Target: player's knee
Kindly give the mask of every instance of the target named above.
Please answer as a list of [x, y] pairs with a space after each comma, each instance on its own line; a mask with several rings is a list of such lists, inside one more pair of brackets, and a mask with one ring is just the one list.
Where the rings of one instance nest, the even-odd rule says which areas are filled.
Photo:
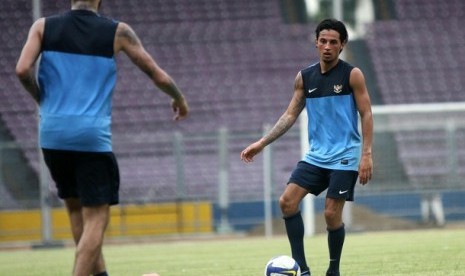
[[279, 200], [279, 204], [282, 214], [285, 216], [293, 215], [293, 214], [297, 213], [298, 209], [298, 206], [291, 200], [285, 196], [283, 196], [285, 195], [281, 196]]
[[325, 219], [328, 222], [332, 222], [337, 219], [337, 212], [333, 211], [335, 210], [329, 209], [325, 209], [324, 213]]
[[340, 226], [342, 223], [342, 214], [339, 213], [335, 210], [331, 209], [325, 209], [324, 213], [325, 219], [328, 229], [332, 229], [340, 227]]

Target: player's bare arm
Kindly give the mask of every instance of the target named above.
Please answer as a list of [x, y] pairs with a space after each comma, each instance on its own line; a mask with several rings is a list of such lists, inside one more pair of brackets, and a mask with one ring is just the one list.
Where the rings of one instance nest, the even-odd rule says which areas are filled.
[[28, 37], [22, 51], [16, 66], [16, 73], [21, 83], [26, 90], [33, 98], [39, 104], [40, 96], [40, 91], [39, 86], [36, 80], [35, 68], [34, 67], [37, 60], [40, 54], [41, 48], [41, 44], [45, 22], [45, 18], [41, 18], [34, 23], [31, 27], [29, 31]]
[[370, 99], [366, 86], [364, 76], [360, 69], [354, 68], [350, 75], [350, 84], [354, 92], [355, 99], [361, 119], [361, 124], [363, 141], [362, 148], [362, 154], [359, 169], [359, 182], [364, 185], [372, 178], [373, 171], [372, 152], [373, 130], [373, 118]]
[[116, 31], [115, 40], [115, 53], [122, 51], [130, 58], [132, 62], [151, 78], [154, 84], [173, 99], [172, 104], [173, 111], [176, 113], [175, 120], [185, 117], [188, 113], [188, 105], [183, 95], [172, 78], [161, 68], [158, 65], [155, 61], [145, 49], [140, 40], [132, 28], [125, 23], [119, 23]]
[[253, 161], [253, 157], [262, 151], [264, 147], [265, 147], [277, 139], [289, 130], [295, 122], [305, 106], [305, 98], [301, 73], [299, 72], [295, 79], [294, 89], [294, 93], [290, 103], [286, 111], [282, 115], [277, 122], [269, 132], [259, 140], [249, 146], [241, 152], [241, 158], [244, 162], [248, 163]]
[[287, 109], [267, 135], [266, 135], [260, 140], [265, 146], [271, 143], [277, 139], [289, 130], [295, 122], [305, 106], [305, 98], [303, 88], [303, 82], [302, 77], [300, 71], [296, 77], [294, 87], [294, 94], [289, 105]]

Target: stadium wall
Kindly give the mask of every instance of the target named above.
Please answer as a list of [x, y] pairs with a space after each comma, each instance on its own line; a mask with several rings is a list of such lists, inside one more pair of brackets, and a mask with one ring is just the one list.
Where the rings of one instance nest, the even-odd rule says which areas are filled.
[[[363, 192], [363, 187], [356, 188], [356, 196], [354, 207], [361, 208], [366, 212], [370, 213], [371, 218], [355, 220], [349, 231], [353, 230], [360, 231], [403, 230], [397, 228], [406, 225], [413, 228], [418, 227], [427, 226], [421, 212], [421, 203], [423, 195], [421, 192], [414, 192], [408, 191], [402, 192], [368, 193]], [[231, 203], [228, 213], [228, 217], [230, 225], [234, 231], [256, 233], [256, 229], [262, 229], [264, 224], [264, 218], [263, 201], [254, 201], [252, 202], [239, 202]], [[442, 191], [440, 194], [443, 204], [446, 221], [446, 223], [454, 223], [465, 220], [465, 202], [463, 199], [465, 196], [465, 190], [456, 190]], [[325, 198], [323, 194], [322, 196], [315, 198], [315, 214], [322, 215], [324, 210]], [[281, 221], [281, 213], [279, 209], [278, 200], [272, 201], [272, 212], [274, 220]], [[219, 224], [221, 215], [220, 209], [214, 206], [213, 213], [215, 225]], [[393, 225], [389, 225], [391, 219], [404, 222], [406, 224]], [[272, 232], [277, 233], [282, 232], [282, 229], [277, 229], [276, 223]], [[378, 223], [385, 218], [386, 223], [378, 225], [369, 225], [372, 223]], [[322, 229], [326, 226], [317, 224], [315, 228]], [[377, 217], [376, 222], [368, 221], [373, 217]]]
[[[152, 235], [186, 234], [191, 233], [211, 233], [213, 228], [212, 217], [212, 206], [210, 202], [206, 201], [195, 202], [167, 203], [140, 205], [124, 205], [116, 206], [111, 209], [111, 215], [110, 222], [107, 232], [107, 237], [136, 237]], [[0, 212], [0, 242], [23, 241], [36, 241], [41, 239], [41, 217], [40, 210], [34, 209], [35, 210], [13, 211], [4, 211]], [[67, 214], [65, 208], [52, 208], [52, 227], [53, 239], [58, 240], [64, 240], [71, 239]]]

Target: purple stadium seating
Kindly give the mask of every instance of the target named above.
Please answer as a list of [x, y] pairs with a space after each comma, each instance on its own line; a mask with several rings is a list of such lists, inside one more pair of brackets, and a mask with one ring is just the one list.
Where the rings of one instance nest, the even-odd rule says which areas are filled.
[[[113, 125], [114, 150], [121, 167], [121, 196], [123, 202], [173, 200], [178, 198], [176, 187], [177, 175], [172, 143], [175, 131], [183, 133], [187, 139], [192, 136], [216, 132], [219, 127], [227, 127], [231, 133], [261, 132], [264, 123], [274, 123], [287, 106], [291, 97], [294, 78], [298, 71], [317, 59], [315, 53], [309, 49], [313, 26], [287, 25], [280, 19], [279, 1], [211, 0], [190, 1], [186, 0], [162, 1], [139, 0], [135, 1], [116, 0], [104, 2], [101, 12], [105, 16], [113, 17], [128, 23], [135, 29], [147, 49], [161, 66], [175, 79], [190, 101], [191, 114], [186, 120], [174, 124], [168, 98], [156, 89], [146, 75], [136, 69], [126, 56], [121, 55], [117, 58], [119, 70], [118, 81], [114, 96]], [[36, 107], [14, 76], [14, 66], [31, 23], [31, 0], [7, 0], [0, 2], [2, 36], [0, 65], [2, 84], [0, 110], [1, 117], [7, 128], [21, 146], [36, 141], [37, 124]], [[218, 162], [216, 141], [194, 142], [189, 141], [185, 145], [184, 167], [185, 195], [191, 197], [215, 199], [217, 195], [218, 171], [216, 167]], [[261, 163], [245, 166], [239, 159], [240, 150], [251, 142], [250, 137], [230, 148], [230, 186], [232, 198], [258, 195], [262, 188]], [[290, 158], [294, 164], [299, 157], [298, 149], [299, 138], [287, 138], [289, 145], [279, 147], [277, 154], [278, 166], [287, 169], [277, 169], [279, 182], [285, 182], [289, 172], [288, 164]], [[69, 1], [42, 1], [44, 16], [69, 10]], [[39, 170], [37, 150], [24, 148], [24, 154], [35, 171]]]
[[[465, 37], [463, 33], [465, 6], [465, 1], [403, 0], [396, 0], [395, 4], [398, 20], [374, 22], [366, 39], [369, 49], [369, 54], [374, 66], [378, 88], [385, 104], [428, 103], [465, 101], [465, 95], [462, 90], [465, 85], [465, 51], [462, 47], [465, 43]], [[448, 163], [449, 152], [445, 130], [429, 130], [427, 131], [404, 131], [396, 134], [398, 146], [398, 154], [408, 176], [413, 183], [422, 183], [421, 189], [435, 189], [440, 181], [449, 181], [451, 174], [451, 167]], [[463, 138], [457, 134], [457, 160], [460, 165], [465, 160], [463, 149]], [[456, 172], [463, 175], [463, 168]], [[419, 122], [411, 119], [412, 125]]]
[[461, 0], [438, 1], [434, 0], [395, 0], [396, 11], [398, 18], [402, 20], [409, 19], [417, 19], [422, 21], [426, 21], [431, 19], [444, 18], [444, 19], [451, 18], [457, 18], [465, 16], [465, 2]]
[[367, 40], [370, 48], [370, 56], [374, 63], [379, 89], [386, 104], [464, 101], [465, 97], [461, 91], [465, 81], [463, 77], [465, 66], [465, 51], [462, 46], [465, 41], [462, 29], [465, 20], [458, 18], [440, 19], [428, 21], [396, 21], [378, 22], [372, 26], [371, 33]]
[[[142, 73], [123, 55], [118, 56], [119, 75], [114, 97], [113, 126], [114, 150], [121, 166], [121, 202], [146, 202], [175, 200], [181, 196], [215, 200], [218, 192], [218, 153], [215, 140], [206, 134], [215, 133], [219, 127], [227, 127], [232, 135], [229, 147], [230, 191], [232, 200], [257, 198], [262, 192], [262, 171], [261, 156], [252, 164], [244, 165], [239, 159], [239, 152], [255, 138], [236, 134], [254, 133], [257, 138], [264, 124], [273, 124], [286, 107], [292, 94], [292, 86], [296, 72], [317, 59], [311, 48], [313, 25], [287, 25], [281, 21], [278, 1], [178, 0], [169, 1], [155, 0], [115, 0], [103, 2], [102, 14], [129, 23], [136, 31], [147, 49], [167, 72], [171, 74], [190, 100], [191, 115], [185, 121], [174, 123], [169, 105], [169, 98], [158, 91], [147, 77]], [[377, 80], [378, 89], [385, 104], [446, 102], [465, 101], [465, 72], [465, 37], [462, 29], [465, 24], [465, 2], [461, 0], [440, 1], [432, 0], [394, 0], [398, 20], [374, 22], [366, 39]], [[34, 171], [39, 172], [38, 154], [35, 147], [37, 128], [37, 107], [21, 87], [14, 74], [14, 66], [32, 21], [30, 0], [0, 0], [0, 27], [3, 31], [0, 37], [0, 77], [2, 84], [0, 91], [0, 118], [8, 130], [22, 148], [27, 161]], [[422, 132], [400, 132], [396, 134], [399, 158], [413, 183], [427, 183], [423, 187], [434, 188], [434, 182], [447, 176], [447, 145], [445, 132], [431, 130]], [[280, 191], [299, 156], [299, 139], [294, 135], [286, 135], [275, 144], [274, 165], [275, 193]], [[173, 144], [174, 132], [181, 132], [187, 141], [184, 145], [183, 174], [177, 175]], [[44, 16], [69, 10], [69, 1], [42, 1]], [[8, 191], [0, 188], [1, 207], [6, 205], [15, 208], [22, 205], [8, 196]], [[457, 148], [458, 174], [465, 175], [465, 153], [462, 146]], [[465, 133], [459, 130], [456, 137], [457, 145], [465, 145]], [[176, 186], [181, 176], [187, 185], [181, 191]], [[200, 135], [208, 136], [203, 140], [191, 140]]]

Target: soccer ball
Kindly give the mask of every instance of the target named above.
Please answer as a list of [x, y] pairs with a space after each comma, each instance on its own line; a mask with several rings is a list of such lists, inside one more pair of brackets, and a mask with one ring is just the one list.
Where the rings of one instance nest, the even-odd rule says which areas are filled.
[[284, 255], [274, 257], [270, 259], [266, 265], [265, 270], [265, 276], [300, 276], [301, 274], [300, 268], [296, 261], [292, 258], [288, 256]]

